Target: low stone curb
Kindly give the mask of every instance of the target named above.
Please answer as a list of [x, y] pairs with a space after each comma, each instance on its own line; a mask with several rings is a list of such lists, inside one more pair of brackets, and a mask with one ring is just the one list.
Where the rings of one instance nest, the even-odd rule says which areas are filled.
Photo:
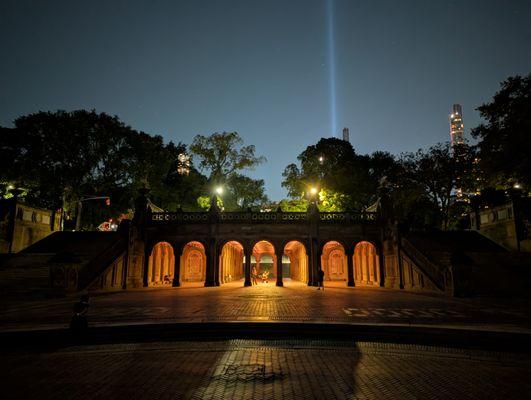
[[39, 329], [23, 331], [10, 331], [0, 332], [0, 351], [34, 350], [66, 347], [76, 345], [84, 345], [192, 340], [196, 341], [238, 339], [312, 339], [411, 344], [449, 347], [530, 354], [531, 334], [527, 332], [514, 332], [444, 327], [373, 324], [359, 324], [296, 322], [238, 322], [174, 323], [111, 325], [91, 327], [82, 335], [74, 335], [66, 328]]

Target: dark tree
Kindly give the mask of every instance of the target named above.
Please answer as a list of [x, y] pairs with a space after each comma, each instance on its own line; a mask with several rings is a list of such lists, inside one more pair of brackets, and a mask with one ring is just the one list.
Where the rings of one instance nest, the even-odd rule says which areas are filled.
[[127, 126], [116, 117], [93, 111], [78, 110], [74, 111], [40, 112], [15, 119], [15, 128], [11, 130], [2, 130], [0, 139], [1, 173], [0, 180], [27, 189], [26, 202], [51, 209], [64, 208], [70, 217], [74, 217], [77, 202], [87, 196], [110, 196], [112, 205], [106, 206], [104, 201], [86, 202], [83, 207], [84, 226], [94, 226], [106, 219], [129, 211], [133, 206], [131, 200], [137, 195], [136, 191], [140, 186], [147, 185], [151, 187], [155, 203], [160, 201], [160, 206], [170, 210], [186, 204], [195, 204], [194, 195], [199, 193], [205, 180], [193, 167], [189, 176], [180, 180], [175, 177], [178, 154], [187, 150], [184, 145], [165, 144], [162, 137], [139, 132]]
[[[267, 201], [263, 180], [257, 180], [244, 176], [241, 172], [245, 170], [251, 170], [266, 160], [265, 157], [255, 155], [255, 147], [251, 145], [243, 146], [243, 140], [237, 132], [226, 132], [216, 133], [209, 136], [197, 135], [194, 139], [190, 149], [199, 161], [199, 168], [209, 175], [208, 180], [210, 187], [202, 193], [207, 196], [211, 195], [216, 185], [225, 185], [225, 192], [222, 197], [224, 209], [228, 211], [244, 208], [261, 204]], [[209, 203], [203, 198], [201, 203]]]
[[366, 207], [376, 200], [379, 175], [383, 174], [385, 168], [378, 163], [378, 156], [386, 153], [377, 154], [375, 161], [369, 156], [357, 155], [349, 142], [335, 138], [321, 138], [317, 144], [309, 146], [297, 157], [300, 163], [300, 168], [295, 164], [289, 165], [284, 169], [282, 186], [286, 188], [290, 197], [296, 199], [302, 199], [307, 197], [311, 187], [317, 187], [322, 191], [321, 195], [330, 203], [326, 208], [332, 210], [351, 208], [360, 209]]
[[505, 188], [516, 183], [524, 184], [528, 190], [531, 186], [531, 74], [524, 77], [518, 76], [509, 78], [501, 84], [501, 88], [494, 96], [492, 102], [483, 105], [478, 108], [479, 112], [486, 122], [472, 130], [472, 135], [480, 140], [478, 145], [480, 150], [480, 163], [485, 175], [486, 180], [489, 185], [501, 188]]

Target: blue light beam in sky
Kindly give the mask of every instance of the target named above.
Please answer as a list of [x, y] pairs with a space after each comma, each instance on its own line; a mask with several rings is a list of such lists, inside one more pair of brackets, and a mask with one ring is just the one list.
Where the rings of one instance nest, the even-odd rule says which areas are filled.
[[327, 22], [326, 26], [327, 32], [328, 58], [329, 79], [330, 113], [330, 127], [332, 136], [336, 138], [337, 132], [337, 120], [336, 97], [336, 79], [335, 56], [334, 18], [334, 0], [326, 0], [326, 12]]

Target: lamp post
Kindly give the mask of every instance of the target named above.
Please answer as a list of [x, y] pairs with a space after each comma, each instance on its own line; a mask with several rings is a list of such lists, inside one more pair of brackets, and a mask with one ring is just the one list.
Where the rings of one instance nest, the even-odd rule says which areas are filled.
[[310, 186], [310, 202], [313, 203], [317, 204], [317, 202], [319, 190], [316, 186], [312, 186], [311, 188]]
[[214, 190], [212, 196], [211, 195], [210, 210], [212, 212], [217, 211], [221, 211], [218, 206], [217, 201], [218, 196], [222, 197], [221, 196], [223, 192], [224, 191], [223, 186], [219, 185], [214, 188]]

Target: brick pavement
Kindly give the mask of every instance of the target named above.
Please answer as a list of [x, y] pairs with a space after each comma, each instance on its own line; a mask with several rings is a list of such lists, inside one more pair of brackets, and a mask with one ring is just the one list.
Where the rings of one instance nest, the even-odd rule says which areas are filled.
[[531, 396], [531, 363], [528, 358], [501, 353], [483, 352], [436, 347], [377, 343], [304, 340], [230, 340], [211, 342], [180, 342], [72, 347], [43, 353], [0, 353], [2, 399], [123, 399], [132, 400], [153, 399], [423, 399], [525, 399]]
[[[505, 330], [531, 331], [529, 324], [531, 313], [528, 301], [489, 299], [458, 299], [377, 288], [349, 288], [337, 285], [327, 288], [324, 293], [300, 283], [287, 281], [285, 287], [279, 288], [270, 283], [244, 288], [241, 282], [230, 283], [217, 288], [189, 287], [165, 289], [150, 289], [104, 294], [92, 297], [88, 321], [93, 325], [164, 322], [251, 321], [272, 321], [323, 322], [438, 325]], [[0, 330], [67, 326], [70, 317], [72, 304], [77, 298], [68, 298], [30, 303], [4, 304], [0, 313]]]

